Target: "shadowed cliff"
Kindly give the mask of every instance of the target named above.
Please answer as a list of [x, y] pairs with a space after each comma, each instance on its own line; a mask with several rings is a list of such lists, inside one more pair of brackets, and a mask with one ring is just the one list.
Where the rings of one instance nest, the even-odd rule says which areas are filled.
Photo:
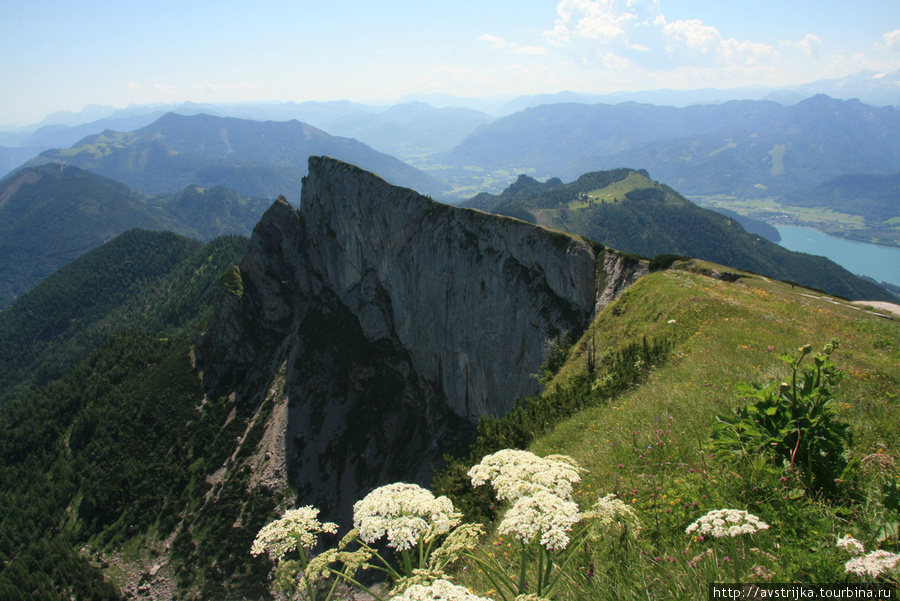
[[349, 524], [350, 506], [366, 489], [394, 480], [426, 482], [443, 453], [460, 450], [470, 440], [479, 415], [505, 413], [516, 398], [539, 392], [536, 378], [550, 342], [565, 332], [580, 333], [595, 312], [646, 271], [647, 267], [590, 241], [512, 219], [436, 203], [412, 190], [396, 187], [351, 165], [327, 158], [311, 157], [299, 211], [280, 200], [269, 209], [255, 229], [248, 254], [229, 279], [207, 331], [198, 345], [198, 360], [210, 395], [236, 394], [239, 402], [259, 404], [268, 398], [276, 408], [267, 424], [265, 453], [260, 452], [254, 469], [271, 474], [260, 479], [260, 486], [296, 486], [299, 503], [318, 505], [327, 516]]

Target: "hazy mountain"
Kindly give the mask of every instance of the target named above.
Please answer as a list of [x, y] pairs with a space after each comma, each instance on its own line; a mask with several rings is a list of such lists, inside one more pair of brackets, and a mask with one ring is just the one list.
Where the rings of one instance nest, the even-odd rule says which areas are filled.
[[441, 160], [458, 167], [471, 166], [492, 170], [528, 171], [538, 177], [556, 175], [569, 179], [598, 168], [639, 167], [650, 170], [654, 176], [688, 194], [715, 194], [740, 196], [776, 195], [811, 186], [835, 176], [851, 172], [895, 172], [900, 164], [900, 112], [890, 107], [878, 108], [853, 100], [844, 101], [818, 96], [789, 107], [763, 101], [738, 101], [717, 105], [700, 105], [683, 108], [662, 107], [629, 103], [614, 105], [559, 104], [531, 108], [480, 127]]
[[568, 184], [555, 180], [542, 183], [523, 175], [515, 184], [499, 195], [481, 194], [465, 204], [472, 207], [525, 219], [547, 226], [582, 235], [621, 250], [651, 257], [662, 254], [683, 255], [703, 259], [820, 289], [852, 299], [896, 301], [895, 297], [879, 286], [851, 273], [826, 258], [789, 251], [758, 235], [750, 234], [735, 220], [692, 203], [669, 187], [650, 180], [647, 171], [619, 170], [589, 173]]
[[35, 157], [41, 152], [50, 148], [50, 146], [36, 147], [10, 147], [0, 146], [0, 178], [1, 178], [25, 163], [27, 161]]
[[855, 173], [840, 176], [826, 181], [814, 187], [786, 194], [775, 199], [778, 203], [789, 206], [822, 208], [841, 213], [863, 217], [863, 228], [853, 224], [843, 224], [840, 231], [835, 233], [845, 237], [896, 245], [900, 243], [900, 173], [884, 174]]
[[335, 156], [372, 170], [393, 183], [436, 194], [446, 188], [444, 184], [391, 156], [377, 152], [359, 141], [332, 136], [318, 129], [298, 121], [278, 122], [262, 122], [205, 115], [185, 116], [169, 113], [147, 127], [128, 133], [105, 132], [85, 139], [71, 149], [44, 152], [35, 162], [58, 162], [75, 165], [123, 182], [139, 190], [154, 194], [172, 192], [194, 183], [203, 187], [224, 186], [245, 194], [273, 198], [281, 194], [297, 202], [302, 177], [306, 174], [306, 159], [314, 153]]
[[499, 114], [506, 115], [539, 105], [570, 102], [593, 104], [613, 104], [632, 102], [665, 106], [685, 107], [695, 104], [718, 104], [738, 100], [771, 100], [787, 106], [819, 94], [824, 94], [837, 99], [857, 99], [867, 104], [878, 106], [900, 106], [900, 70], [887, 72], [863, 71], [840, 78], [819, 80], [803, 84], [778, 88], [759, 86], [749, 86], [725, 89], [712, 88], [679, 90], [668, 89], [614, 92], [606, 94], [586, 94], [566, 91], [553, 94], [525, 95], [508, 102], [499, 110]]
[[900, 172], [888, 175], [856, 173], [839, 176], [808, 189], [795, 192], [778, 197], [777, 201], [785, 205], [826, 208], [835, 211], [864, 217], [867, 223], [878, 224], [900, 217]]
[[406, 159], [450, 150], [459, 143], [478, 126], [491, 121], [492, 117], [486, 113], [465, 108], [436, 108], [421, 102], [394, 105], [385, 111], [360, 113], [330, 122], [323, 128], [332, 134], [355, 138], [381, 151]]
[[207, 190], [192, 186], [172, 195], [151, 198], [111, 179], [74, 167], [51, 163], [37, 167], [22, 169], [0, 181], [0, 310], [59, 268], [117, 235], [134, 228], [173, 231], [205, 241], [223, 234], [248, 234], [270, 201], [250, 197], [219, 187]]

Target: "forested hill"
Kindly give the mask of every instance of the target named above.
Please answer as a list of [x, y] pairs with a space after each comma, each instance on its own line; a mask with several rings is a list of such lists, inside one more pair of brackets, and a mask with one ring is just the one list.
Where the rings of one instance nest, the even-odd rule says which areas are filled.
[[645, 170], [618, 169], [585, 174], [567, 185], [555, 178], [542, 183], [523, 175], [500, 195], [480, 194], [464, 204], [470, 207], [515, 217], [581, 235], [626, 252], [651, 257], [662, 254], [685, 255], [797, 283], [851, 299], [897, 301], [896, 297], [878, 285], [858, 277], [826, 258], [789, 251], [757, 235], [749, 234], [736, 220], [697, 206], [669, 187], [653, 181]]
[[52, 163], [19, 170], [0, 181], [0, 310], [65, 264], [128, 230], [135, 228], [176, 232], [205, 242], [224, 234], [248, 235], [271, 200], [246, 196], [222, 187], [206, 189], [191, 185], [172, 195], [149, 197], [117, 181], [71, 166]]
[[0, 404], [28, 389], [60, 377], [115, 333], [132, 330], [171, 334], [196, 328], [210, 306], [213, 291], [223, 272], [240, 260], [247, 248], [248, 239], [235, 236], [219, 238], [207, 244], [171, 233], [131, 230], [63, 267], [0, 313]]

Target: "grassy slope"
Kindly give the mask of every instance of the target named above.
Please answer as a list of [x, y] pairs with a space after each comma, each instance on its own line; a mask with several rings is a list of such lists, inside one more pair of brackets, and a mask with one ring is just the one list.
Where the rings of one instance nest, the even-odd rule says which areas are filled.
[[[888, 473], [859, 471], [862, 500], [844, 511], [797, 495], [794, 480], [781, 481], [778, 473], [738, 469], [703, 450], [716, 416], [744, 403], [733, 390], [741, 382], [765, 384], [773, 378], [785, 379], [788, 367], [775, 356], [811, 342], [817, 349], [833, 338], [842, 344], [833, 359], [846, 375], [836, 390], [840, 416], [851, 424], [855, 438], [852, 454], [856, 461], [880, 449], [895, 457], [900, 437], [896, 427], [900, 355], [900, 325], [843, 303], [810, 296], [809, 291], [753, 276], [732, 284], [684, 271], [664, 271], [643, 278], [601, 314], [573, 351], [552, 385], [563, 385], [585, 375], [588, 340], [604, 350], [667, 333], [676, 343], [669, 360], [651, 372], [649, 379], [610, 402], [601, 403], [559, 423], [530, 445], [537, 454], [571, 454], [588, 471], [575, 495], [584, 510], [611, 491], [634, 507], [645, 529], [634, 544], [605, 540], [594, 554], [576, 559], [575, 577], [563, 598], [618, 599], [706, 599], [706, 582], [735, 580], [708, 558], [691, 567], [689, 561], [708, 548], [709, 543], [692, 540], [684, 532], [685, 527], [708, 511], [721, 508], [747, 509], [773, 526], [753, 542], [776, 558], [759, 561], [777, 573], [775, 581], [833, 582], [844, 579], [843, 564], [847, 557], [833, 547], [837, 537], [850, 532], [867, 543], [877, 526], [876, 484]], [[489, 553], [508, 544], [493, 537], [485, 546]], [[477, 591], [489, 589], [475, 577], [470, 582]], [[595, 577], [586, 578], [593, 561]]]

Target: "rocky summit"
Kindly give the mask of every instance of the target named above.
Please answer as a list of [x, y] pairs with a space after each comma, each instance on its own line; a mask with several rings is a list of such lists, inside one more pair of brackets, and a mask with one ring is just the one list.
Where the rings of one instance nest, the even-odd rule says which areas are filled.
[[427, 482], [444, 452], [465, 450], [480, 415], [505, 413], [517, 399], [540, 392], [536, 378], [551, 343], [565, 333], [578, 334], [586, 328], [595, 313], [647, 270], [646, 264], [587, 240], [513, 219], [438, 203], [409, 189], [392, 186], [371, 173], [327, 157], [311, 157], [298, 210], [280, 198], [255, 227], [248, 255], [226, 278], [214, 315], [196, 349], [208, 395], [235, 395], [239, 403], [262, 408], [257, 418], [266, 420], [266, 431], [250, 459], [258, 487], [296, 488], [299, 503], [319, 506], [327, 517], [348, 525], [352, 503], [370, 488], [392, 481]]

